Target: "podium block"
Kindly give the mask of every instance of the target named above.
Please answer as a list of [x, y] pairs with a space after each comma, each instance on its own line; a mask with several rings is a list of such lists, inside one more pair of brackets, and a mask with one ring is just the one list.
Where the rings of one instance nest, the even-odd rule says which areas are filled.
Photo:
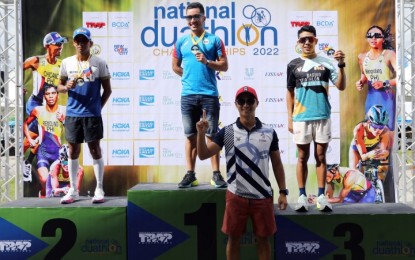
[[[128, 229], [128, 258], [144, 260], [151, 259], [192, 259], [205, 260], [226, 259], [226, 248], [227, 236], [221, 232], [225, 203], [225, 195], [226, 189], [218, 189], [206, 184], [184, 189], [177, 188], [177, 184], [138, 184], [128, 191], [128, 205], [127, 209]], [[244, 259], [256, 259], [256, 249], [254, 244], [255, 240], [249, 228], [247, 234], [243, 239], [241, 252]]]
[[69, 205], [59, 205], [59, 198], [48, 198], [44, 199], [34, 198], [28, 198], [0, 205], [0, 259], [89, 259], [106, 259], [110, 260], [127, 258], [126, 237], [126, 208], [127, 202], [126, 198], [107, 198], [105, 204], [93, 205], [90, 198], [81, 197], [81, 200]]

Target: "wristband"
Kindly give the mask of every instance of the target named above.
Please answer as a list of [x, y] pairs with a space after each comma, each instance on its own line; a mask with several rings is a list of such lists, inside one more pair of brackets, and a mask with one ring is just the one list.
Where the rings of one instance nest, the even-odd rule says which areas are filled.
[[206, 65], [207, 66], [211, 63], [209, 62], [211, 61], [207, 60]]
[[338, 62], [338, 67], [341, 68], [342, 68], [346, 67], [346, 63], [344, 62], [340, 62], [339, 64]]
[[390, 84], [389, 80], [385, 80], [383, 83], [383, 87], [386, 88], [390, 88], [391, 85]]
[[284, 190], [279, 190], [279, 194], [283, 194], [287, 196], [289, 192], [288, 189], [282, 189]]

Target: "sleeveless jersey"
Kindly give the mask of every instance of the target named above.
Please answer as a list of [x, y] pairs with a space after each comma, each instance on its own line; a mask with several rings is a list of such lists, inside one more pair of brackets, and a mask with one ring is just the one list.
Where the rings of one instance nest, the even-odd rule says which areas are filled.
[[371, 82], [374, 81], [383, 81], [391, 79], [391, 71], [385, 60], [384, 55], [385, 49], [378, 58], [373, 60], [369, 56], [370, 51], [366, 55], [363, 62], [363, 71], [365, 75], [368, 80], [368, 92], [365, 105], [365, 113], [374, 105], [379, 104], [383, 106], [388, 113], [389, 117], [388, 128], [393, 131], [395, 127], [395, 110], [396, 112], [395, 104], [396, 102], [395, 97], [395, 93], [389, 89], [382, 88], [377, 90], [373, 88]]
[[58, 140], [60, 144], [60, 140], [64, 128], [62, 122], [59, 121], [56, 117], [57, 112], [60, 111], [61, 113], [65, 113], [65, 106], [58, 105], [58, 111], [52, 112], [50, 112], [46, 110], [46, 106], [41, 106], [37, 107], [38, 112], [38, 116], [37, 119], [39, 124], [43, 127], [45, 131], [50, 133], [58, 139]]
[[59, 73], [62, 60], [57, 59], [55, 64], [49, 64], [45, 56], [37, 56], [39, 60], [39, 64], [37, 70], [32, 70], [33, 80], [33, 87], [32, 94], [41, 100], [43, 100], [43, 93], [44, 95], [43, 87], [43, 83], [47, 83], [51, 85], [58, 86], [59, 80]]

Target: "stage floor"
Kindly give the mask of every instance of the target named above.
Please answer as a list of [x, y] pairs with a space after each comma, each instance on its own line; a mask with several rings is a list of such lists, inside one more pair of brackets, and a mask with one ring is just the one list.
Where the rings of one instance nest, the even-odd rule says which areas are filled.
[[44, 208], [67, 207], [127, 207], [127, 197], [105, 197], [105, 202], [100, 204], [92, 204], [92, 197], [80, 196], [80, 200], [70, 204], [60, 204], [60, 197], [52, 198], [24, 198], [14, 201], [3, 204], [0, 205], [0, 207], [5, 208], [20, 208], [18, 207], [26, 208], [28, 207], [33, 208]]

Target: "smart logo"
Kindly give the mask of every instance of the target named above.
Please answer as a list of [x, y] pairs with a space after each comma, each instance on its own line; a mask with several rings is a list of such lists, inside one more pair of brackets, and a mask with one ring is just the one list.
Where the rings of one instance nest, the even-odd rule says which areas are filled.
[[154, 80], [155, 74], [155, 73], [154, 69], [147, 69], [145, 70], [139, 70], [139, 80]]
[[139, 98], [139, 106], [155, 106], [155, 96], [153, 95], [140, 95]]
[[129, 106], [130, 104], [130, 98], [128, 97], [113, 97], [112, 100], [112, 105], [115, 106]]
[[155, 158], [155, 148], [153, 147], [139, 147], [139, 158], [145, 159], [150, 158]]
[[155, 130], [155, 122], [153, 121], [140, 121], [139, 124], [139, 132], [154, 132]]
[[130, 130], [130, 124], [128, 123], [113, 123], [112, 126], [112, 130], [115, 132], [129, 132]]
[[[246, 47], [253, 46], [261, 46], [252, 50], [252, 55], [278, 55], [278, 31], [276, 27], [271, 26], [271, 14], [268, 9], [251, 5], [247, 5], [241, 8], [242, 14], [237, 13], [236, 2], [231, 2], [227, 4], [211, 6], [205, 6], [205, 14], [208, 19], [205, 24], [205, 29], [213, 34], [218, 34], [223, 35], [223, 43], [227, 46], [226, 53], [229, 55], [247, 55]], [[153, 22], [141, 30], [140, 35], [140, 42], [146, 47], [153, 47], [153, 56], [167, 56], [171, 55], [171, 48], [176, 42], [181, 35], [188, 33], [189, 29], [188, 26], [180, 27], [171, 25], [176, 23], [176, 21], [182, 22], [186, 14], [186, 3], [181, 3], [177, 5], [159, 6], [153, 6]], [[167, 26], [160, 25], [166, 20], [169, 22]]]
[[123, 56], [128, 54], [128, 48], [126, 47], [122, 44], [115, 44], [113, 50], [114, 48], [114, 52], [118, 53], [119, 55], [123, 55]]

